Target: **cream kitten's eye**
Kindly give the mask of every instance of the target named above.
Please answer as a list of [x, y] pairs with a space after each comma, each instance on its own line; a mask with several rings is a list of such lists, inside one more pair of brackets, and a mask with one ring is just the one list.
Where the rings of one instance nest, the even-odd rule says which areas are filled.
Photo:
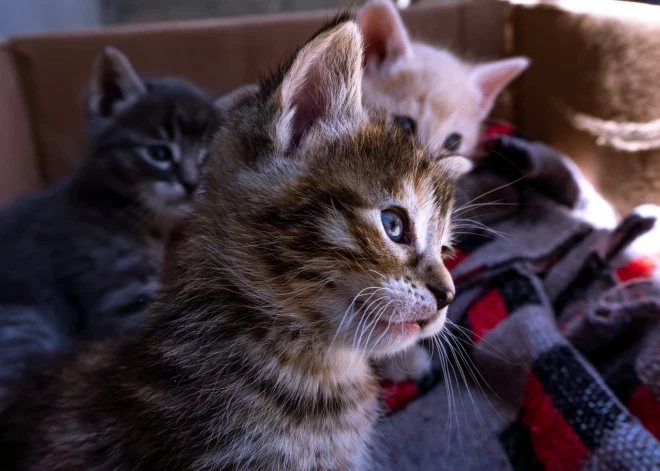
[[456, 151], [460, 145], [462, 138], [461, 134], [457, 133], [450, 133], [452, 134], [448, 135], [443, 144], [443, 147], [447, 150], [452, 150]]
[[416, 125], [415, 121], [411, 118], [406, 116], [396, 116], [394, 119], [394, 124], [402, 130], [411, 134], [415, 134], [416, 130]]
[[397, 212], [393, 210], [385, 210], [381, 212], [381, 220], [384, 228], [387, 235], [393, 242], [401, 244], [408, 243], [406, 236], [408, 232], [404, 218]]

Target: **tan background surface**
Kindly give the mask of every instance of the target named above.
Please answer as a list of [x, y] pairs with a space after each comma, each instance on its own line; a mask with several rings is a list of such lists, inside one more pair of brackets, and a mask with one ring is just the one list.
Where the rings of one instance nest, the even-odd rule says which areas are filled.
[[[518, 124], [528, 133], [557, 147], [575, 159], [605, 196], [614, 202], [620, 214], [643, 202], [660, 203], [660, 151], [656, 145], [651, 150], [628, 152], [599, 141], [600, 133], [588, 133], [579, 129], [575, 121], [576, 116], [583, 115], [618, 125], [622, 123], [644, 124], [660, 119], [660, 6], [602, 0], [586, 10], [579, 8], [591, 2], [568, 2], [574, 9], [564, 10], [548, 5], [531, 8], [516, 7], [513, 17], [516, 50], [532, 59], [533, 66], [522, 76], [520, 98], [516, 104]], [[640, 143], [651, 144], [649, 134]]]
[[[88, 79], [93, 58], [106, 45], [113, 45], [125, 52], [142, 75], [181, 75], [218, 94], [247, 82], [255, 81], [261, 72], [267, 70], [312, 34], [332, 13], [320, 11], [310, 13], [224, 19], [128, 26], [86, 32], [15, 38], [11, 44], [16, 56], [18, 68], [32, 119], [32, 130], [45, 182], [51, 182], [69, 172], [71, 163], [79, 158], [84, 146], [81, 98]], [[482, 57], [497, 57], [503, 54], [502, 26], [507, 5], [495, 2], [487, 2], [477, 7], [471, 4], [454, 4], [447, 6], [421, 6], [404, 14], [413, 36], [435, 43], [446, 44], [471, 55]]]
[[[403, 14], [415, 38], [446, 45], [472, 57], [491, 58], [519, 52], [532, 58], [532, 66], [512, 88], [510, 108], [499, 106], [497, 114], [513, 118], [528, 134], [556, 146], [575, 159], [604, 194], [613, 201], [621, 213], [642, 202], [660, 203], [660, 153], [655, 147], [639, 152], [626, 152], [611, 146], [596, 134], [578, 130], [574, 118], [578, 114], [616, 123], [643, 124], [660, 120], [660, 7], [608, 0], [593, 2], [563, 2], [570, 10], [553, 5], [513, 6], [492, 0], [452, 1], [439, 3], [429, 0]], [[0, 48], [0, 202], [65, 175], [84, 150], [81, 100], [93, 58], [104, 45], [113, 45], [125, 51], [142, 75], [181, 75], [217, 93], [256, 79], [260, 71], [269, 69], [310, 35], [332, 13], [319, 11], [262, 17], [247, 17], [115, 27], [95, 31], [20, 37]], [[575, 5], [590, 5], [590, 11], [575, 11]]]
[[14, 59], [6, 44], [0, 43], [0, 202], [16, 195], [35, 190], [41, 186], [41, 177], [39, 172], [28, 109], [24, 100]]

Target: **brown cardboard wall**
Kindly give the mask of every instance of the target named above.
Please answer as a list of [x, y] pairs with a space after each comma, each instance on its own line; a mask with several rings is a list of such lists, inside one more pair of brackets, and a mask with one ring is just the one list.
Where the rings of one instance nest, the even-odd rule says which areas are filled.
[[0, 204], [10, 200], [17, 195], [37, 189], [41, 187], [41, 177], [39, 171], [35, 149], [33, 143], [27, 106], [24, 100], [17, 71], [14, 60], [6, 44], [0, 43]]
[[[29, 100], [39, 155], [42, 160], [47, 182], [51, 182], [70, 171], [71, 160], [79, 156], [84, 144], [81, 99], [94, 57], [104, 45], [114, 45], [126, 53], [142, 75], [182, 75], [217, 94], [257, 78], [260, 73], [277, 64], [279, 60], [308, 38], [319, 25], [335, 12], [315, 12], [300, 14], [143, 25], [79, 33], [17, 38], [12, 41]], [[475, 57], [500, 57], [504, 52], [502, 37], [503, 23], [508, 6], [500, 2], [484, 0], [475, 5], [460, 2], [446, 5], [423, 5], [405, 12], [404, 17], [414, 37], [435, 43], [450, 45]]]
[[522, 77], [521, 96], [517, 103], [516, 115], [519, 123], [529, 134], [561, 149], [575, 160], [604, 195], [623, 213], [644, 202], [660, 204], [660, 79], [660, 7], [633, 3], [603, 0], [598, 2], [563, 2], [558, 5], [516, 6], [513, 15], [516, 51], [532, 57], [532, 66]]
[[266, 19], [243, 25], [238, 22], [226, 21], [134, 27], [46, 37], [21, 38], [14, 40], [12, 46], [18, 56], [21, 74], [24, 78], [35, 126], [38, 151], [44, 163], [46, 180], [50, 182], [68, 173], [72, 160], [79, 158], [84, 143], [82, 97], [90, 72], [93, 59], [105, 44], [116, 46], [126, 53], [142, 75], [172, 75], [183, 76], [216, 93], [256, 78], [257, 65], [268, 63], [274, 64], [286, 49], [293, 49], [301, 37], [311, 34], [324, 17], [320, 16], [312, 21]]

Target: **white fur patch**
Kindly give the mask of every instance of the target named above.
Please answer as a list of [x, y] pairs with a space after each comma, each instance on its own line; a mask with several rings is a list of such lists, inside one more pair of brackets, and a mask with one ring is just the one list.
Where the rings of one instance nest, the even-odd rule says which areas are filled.
[[440, 164], [443, 169], [452, 180], [456, 180], [465, 174], [472, 170], [473, 166], [471, 162], [467, 159], [463, 157], [459, 156], [451, 156], [440, 159]]
[[395, 382], [401, 382], [410, 380], [417, 381], [421, 379], [431, 371], [432, 363], [431, 357], [427, 349], [417, 343], [410, 348], [400, 353], [382, 360], [379, 365], [379, 370], [383, 378]]
[[344, 217], [343, 217], [339, 213], [329, 216], [323, 220], [322, 224], [323, 230], [324, 228], [323, 236], [327, 241], [341, 248], [351, 250], [358, 250], [359, 248], [354, 239], [350, 234], [349, 227]]

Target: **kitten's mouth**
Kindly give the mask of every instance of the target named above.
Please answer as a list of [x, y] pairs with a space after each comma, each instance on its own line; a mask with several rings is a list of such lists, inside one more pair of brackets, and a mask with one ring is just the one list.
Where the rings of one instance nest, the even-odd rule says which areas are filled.
[[416, 320], [400, 322], [396, 322], [378, 321], [378, 327], [383, 331], [396, 336], [405, 337], [416, 336], [428, 325], [433, 321], [430, 319], [419, 319], [421, 320]]

